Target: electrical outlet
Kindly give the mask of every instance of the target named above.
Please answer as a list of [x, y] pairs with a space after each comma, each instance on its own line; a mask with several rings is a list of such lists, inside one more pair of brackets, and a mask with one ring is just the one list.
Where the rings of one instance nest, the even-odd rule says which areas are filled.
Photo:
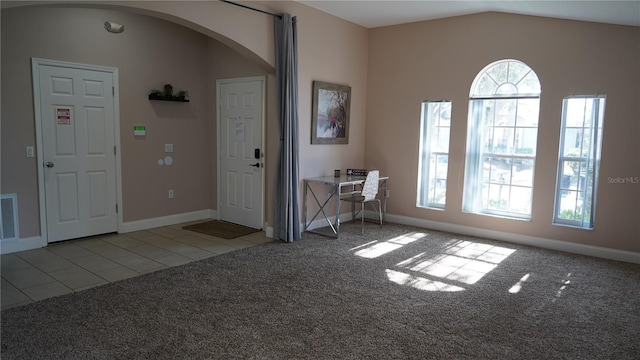
[[174, 197], [174, 190], [172, 189], [171, 188], [168, 192], [168, 198], [173, 199]]

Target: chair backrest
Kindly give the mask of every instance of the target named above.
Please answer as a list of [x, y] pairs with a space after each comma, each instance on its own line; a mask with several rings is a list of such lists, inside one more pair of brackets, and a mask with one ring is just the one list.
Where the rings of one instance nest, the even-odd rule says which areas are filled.
[[362, 196], [364, 197], [364, 201], [368, 201], [373, 200], [376, 196], [378, 192], [379, 182], [379, 170], [372, 170], [368, 172], [367, 177], [364, 183], [362, 191]]

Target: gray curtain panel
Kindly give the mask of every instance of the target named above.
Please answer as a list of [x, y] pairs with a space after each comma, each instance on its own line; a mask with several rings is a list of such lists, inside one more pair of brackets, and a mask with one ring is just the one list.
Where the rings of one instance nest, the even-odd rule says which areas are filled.
[[299, 172], [298, 99], [297, 32], [297, 18], [285, 13], [279, 17], [275, 17], [275, 47], [276, 75], [278, 86], [278, 97], [280, 125], [280, 153], [276, 188], [274, 237], [287, 242], [292, 242], [301, 238], [299, 198]]

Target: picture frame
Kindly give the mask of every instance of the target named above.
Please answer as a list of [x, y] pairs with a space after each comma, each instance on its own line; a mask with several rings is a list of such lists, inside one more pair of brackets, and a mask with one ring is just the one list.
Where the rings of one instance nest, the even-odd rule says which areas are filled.
[[313, 101], [312, 105], [311, 144], [348, 144], [349, 137], [351, 86], [341, 85], [318, 81], [313, 81]]

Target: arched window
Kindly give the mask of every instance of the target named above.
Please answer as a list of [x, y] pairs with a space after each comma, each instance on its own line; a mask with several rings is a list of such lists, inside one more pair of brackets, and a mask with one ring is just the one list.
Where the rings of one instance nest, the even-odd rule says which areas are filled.
[[529, 66], [517, 60], [508, 59], [495, 62], [484, 68], [476, 77], [470, 89], [465, 180], [463, 199], [463, 211], [474, 213], [529, 219], [531, 215], [539, 111], [540, 83], [536, 74]]

